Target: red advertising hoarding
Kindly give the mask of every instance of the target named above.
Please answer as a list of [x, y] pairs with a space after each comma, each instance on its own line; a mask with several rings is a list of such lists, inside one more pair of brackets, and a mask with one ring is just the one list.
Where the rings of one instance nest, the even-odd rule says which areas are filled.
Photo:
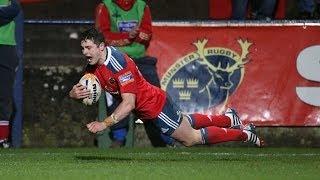
[[153, 32], [153, 39], [148, 52], [150, 56], [158, 57], [158, 70], [161, 77], [161, 85], [185, 112], [220, 113], [227, 107], [234, 107], [239, 112], [241, 119], [247, 122], [253, 122], [259, 126], [320, 126], [320, 25], [306, 26], [283, 25], [263, 26], [209, 26], [203, 25], [199, 26], [181, 25], [164, 25], [154, 25]]

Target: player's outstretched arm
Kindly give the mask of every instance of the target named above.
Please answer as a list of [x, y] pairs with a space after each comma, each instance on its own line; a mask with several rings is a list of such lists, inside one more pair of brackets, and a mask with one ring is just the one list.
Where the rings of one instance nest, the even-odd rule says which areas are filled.
[[121, 93], [122, 101], [112, 114], [109, 116], [103, 121], [102, 122], [94, 121], [88, 124], [87, 125], [88, 130], [93, 133], [96, 133], [105, 129], [117, 123], [129, 115], [131, 111], [135, 108], [135, 104], [136, 98], [135, 94], [129, 93], [123, 93], [122, 95]]
[[119, 105], [114, 111], [113, 114], [117, 121], [117, 122], [123, 119], [129, 115], [132, 110], [134, 110], [136, 101], [136, 95], [131, 93], [121, 93], [122, 101]]

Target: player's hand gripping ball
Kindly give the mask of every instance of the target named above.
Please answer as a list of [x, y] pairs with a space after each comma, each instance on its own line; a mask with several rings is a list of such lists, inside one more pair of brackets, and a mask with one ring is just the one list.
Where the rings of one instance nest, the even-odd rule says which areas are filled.
[[89, 96], [89, 97], [83, 99], [83, 104], [87, 105], [91, 105], [95, 103], [99, 100], [101, 93], [101, 87], [98, 79], [94, 74], [88, 73], [87, 73], [80, 79], [79, 83], [87, 88], [91, 92]]

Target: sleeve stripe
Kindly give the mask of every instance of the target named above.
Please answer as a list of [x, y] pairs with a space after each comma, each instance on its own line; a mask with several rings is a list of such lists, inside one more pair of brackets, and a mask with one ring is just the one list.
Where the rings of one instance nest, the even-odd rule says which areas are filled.
[[118, 71], [122, 70], [123, 68], [119, 63], [118, 61], [113, 58], [115, 57], [111, 57], [111, 61], [110, 61], [112, 66], [114, 66], [112, 67]]
[[122, 70], [126, 67], [126, 63], [127, 63], [125, 59], [124, 55], [115, 48], [111, 46], [109, 46], [108, 48], [107, 46], [108, 52], [107, 59], [105, 63], [104, 64], [114, 73], [116, 73]]

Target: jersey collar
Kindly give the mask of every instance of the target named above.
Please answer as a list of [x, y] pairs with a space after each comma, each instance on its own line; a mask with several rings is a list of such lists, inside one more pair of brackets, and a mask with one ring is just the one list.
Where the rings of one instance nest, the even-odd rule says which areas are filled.
[[111, 51], [110, 47], [106, 47], [107, 54], [106, 61], [105, 59], [104, 65], [107, 65], [109, 62], [111, 58]]

